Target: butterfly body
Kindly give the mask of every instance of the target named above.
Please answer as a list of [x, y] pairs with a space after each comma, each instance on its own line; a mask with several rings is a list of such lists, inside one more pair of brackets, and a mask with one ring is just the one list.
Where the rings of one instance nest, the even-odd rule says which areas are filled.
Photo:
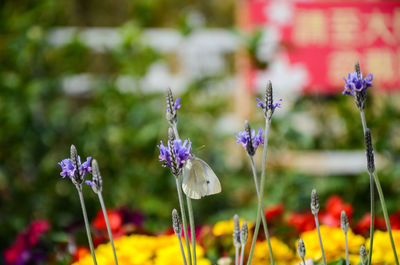
[[221, 192], [221, 186], [219, 180], [213, 171], [208, 164], [199, 158], [193, 156], [186, 163], [183, 169], [183, 177], [182, 188], [187, 196], [193, 199], [199, 199], [203, 197]]

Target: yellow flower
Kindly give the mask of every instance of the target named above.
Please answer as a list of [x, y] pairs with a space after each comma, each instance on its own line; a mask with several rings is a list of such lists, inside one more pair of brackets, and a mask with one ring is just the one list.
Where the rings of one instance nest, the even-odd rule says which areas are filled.
[[[282, 265], [291, 263], [295, 257], [293, 251], [289, 248], [290, 247], [275, 237], [271, 237], [270, 239], [273, 252], [274, 259], [277, 265], [283, 264]], [[254, 264], [265, 264], [265, 263], [269, 264], [270, 260], [268, 245], [266, 241], [260, 241], [256, 243], [254, 251]]]
[[[394, 254], [393, 253], [388, 232], [379, 231], [375, 231], [374, 236], [373, 246], [372, 261], [373, 264], [395, 264]], [[397, 253], [400, 253], [400, 230], [393, 230], [392, 232], [395, 245]], [[367, 250], [369, 250], [370, 239], [367, 239], [366, 246]]]
[[[227, 220], [221, 221], [216, 223], [214, 226], [212, 231], [214, 236], [232, 235], [233, 233], [234, 223], [233, 218], [229, 220]], [[249, 229], [253, 226], [253, 223], [251, 222], [247, 222]], [[244, 220], [245, 219], [240, 219], [240, 225], [241, 227]]]
[[[343, 231], [339, 228], [334, 228], [326, 226], [320, 226], [321, 235], [326, 258], [328, 262], [337, 260], [341, 257], [345, 258], [345, 237]], [[316, 229], [313, 230], [302, 233], [300, 237], [302, 238], [305, 244], [306, 250], [306, 259], [311, 258], [315, 261], [322, 261], [322, 254], [319, 241], [318, 233]], [[364, 244], [365, 240], [362, 236], [354, 234], [350, 229], [347, 234], [349, 247], [349, 254], [359, 255], [359, 250], [362, 244]], [[359, 261], [355, 262], [356, 265]], [[353, 255], [352, 258], [356, 258]], [[297, 241], [296, 244], [297, 247]]]
[[[116, 249], [118, 260], [120, 264], [129, 265], [184, 265], [180, 250], [178, 238], [174, 235], [153, 236], [141, 235], [131, 235], [119, 238], [114, 241]], [[95, 251], [97, 261], [99, 265], [114, 265], [114, 260], [111, 245], [107, 243], [98, 246]], [[210, 261], [204, 257], [204, 249], [196, 244], [197, 260], [199, 265], [211, 265]], [[77, 262], [72, 265], [92, 265], [93, 263], [91, 255], [89, 254]]]

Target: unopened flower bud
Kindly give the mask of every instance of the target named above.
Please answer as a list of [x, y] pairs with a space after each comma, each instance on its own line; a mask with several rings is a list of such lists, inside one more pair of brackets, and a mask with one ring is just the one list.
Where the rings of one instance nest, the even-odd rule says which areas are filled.
[[375, 171], [374, 154], [373, 148], [372, 145], [372, 140], [371, 133], [369, 128], [367, 128], [365, 132], [365, 139], [366, 151], [367, 163], [367, 167], [369, 172], [372, 173]]
[[249, 122], [246, 119], [245, 124], [245, 130], [247, 134], [248, 140], [248, 144], [246, 145], [246, 149], [247, 153], [251, 156], [254, 156], [256, 149], [254, 148], [251, 129]]
[[311, 210], [313, 214], [313, 215], [317, 215], [319, 211], [320, 207], [319, 203], [319, 199], [316, 189], [313, 189], [311, 195]]
[[182, 235], [181, 234], [182, 228], [178, 213], [176, 209], [173, 209], [172, 214], [172, 222], [174, 233], [178, 236]]
[[240, 224], [239, 217], [236, 213], [234, 216], [234, 222], [233, 239], [233, 243], [235, 247], [240, 247], [241, 243], [240, 236]]
[[360, 260], [362, 265], [366, 265], [367, 263], [367, 253], [366, 249], [364, 245], [362, 245], [360, 249]]
[[298, 254], [302, 260], [303, 258], [304, 260], [306, 253], [306, 251], [304, 241], [300, 238], [298, 242], [297, 250]]
[[245, 220], [242, 225], [241, 231], [240, 234], [240, 239], [241, 245], [245, 245], [248, 239], [248, 228], [247, 223]]
[[341, 227], [344, 233], [347, 233], [349, 229], [349, 223], [347, 215], [345, 211], [343, 209], [341, 212]]

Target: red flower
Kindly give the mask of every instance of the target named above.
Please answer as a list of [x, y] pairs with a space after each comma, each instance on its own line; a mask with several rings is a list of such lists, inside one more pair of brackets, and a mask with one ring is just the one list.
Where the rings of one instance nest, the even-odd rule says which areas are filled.
[[5, 260], [7, 264], [14, 264], [23, 257], [24, 253], [29, 252], [30, 248], [34, 247], [38, 242], [41, 235], [50, 229], [50, 225], [49, 221], [45, 220], [35, 220], [26, 228], [22, 232], [17, 235], [17, 238], [13, 245], [4, 251]]
[[83, 246], [78, 246], [73, 256], [74, 260], [77, 261], [79, 260], [87, 254], [89, 253], [89, 249], [87, 247]]
[[400, 230], [400, 212], [395, 212], [397, 213], [392, 214], [389, 218], [391, 226], [392, 229], [395, 230]]
[[314, 216], [310, 213], [305, 213], [301, 214], [297, 213], [292, 213], [289, 217], [288, 222], [287, 220], [288, 225], [292, 226], [296, 228], [297, 232], [303, 232], [307, 231], [312, 230], [315, 228]]
[[349, 219], [350, 219], [352, 215], [354, 210], [351, 204], [349, 203], [344, 203], [341, 197], [337, 195], [331, 195], [326, 202], [325, 207], [326, 211], [332, 215], [332, 217], [336, 218], [340, 221], [341, 212], [343, 209], [346, 213]]
[[[118, 211], [112, 210], [108, 210], [107, 212], [108, 220], [109, 218], [110, 227], [112, 231], [116, 231], [120, 229], [123, 221], [122, 216]], [[107, 229], [105, 220], [103, 214], [104, 213], [100, 210], [99, 210], [96, 215], [95, 219], [93, 221], [93, 226], [97, 229], [101, 230], [105, 230]]]
[[351, 218], [354, 210], [350, 203], [344, 203], [341, 197], [337, 195], [333, 195], [328, 198], [328, 199], [325, 204], [325, 211], [321, 211], [319, 215], [319, 217], [320, 223], [331, 227], [340, 227], [340, 221], [341, 211], [343, 210], [345, 211], [350, 222], [351, 222]]
[[[364, 235], [368, 233], [370, 228], [370, 219], [371, 217], [369, 213], [367, 213], [361, 218], [354, 228], [354, 230], [355, 232], [360, 234], [364, 234]], [[377, 229], [384, 230], [386, 229], [386, 225], [384, 219], [381, 217], [376, 217], [375, 215], [374, 223], [374, 227]]]
[[281, 216], [283, 216], [282, 215], [284, 211], [284, 206], [281, 202], [280, 204], [274, 205], [267, 208], [266, 208], [264, 212], [265, 216], [268, 221], [271, 221]]

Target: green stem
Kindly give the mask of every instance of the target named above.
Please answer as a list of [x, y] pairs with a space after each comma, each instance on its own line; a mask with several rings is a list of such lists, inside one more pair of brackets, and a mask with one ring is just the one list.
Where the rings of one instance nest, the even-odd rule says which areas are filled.
[[375, 171], [373, 174], [375, 182], [380, 200], [383, 212], [386, 225], [389, 235], [393, 252], [395, 259], [397, 265], [399, 265], [399, 263], [395, 246], [391, 229], [390, 221], [389, 220], [388, 213], [384, 197], [383, 193], [378, 176], [377, 175]]
[[182, 242], [181, 237], [181, 235], [177, 235], [179, 241], [181, 253], [183, 258], [184, 265], [187, 265], [186, 259], [184, 251]]
[[242, 244], [241, 247], [240, 261], [240, 265], [243, 265], [244, 255], [245, 244]]
[[318, 215], [316, 214], [314, 215], [315, 219], [316, 226], [318, 233], [319, 239], [321, 251], [322, 253], [323, 261], [324, 265], [328, 264], [326, 262], [326, 260], [323, 246], [320, 230], [318, 218]]
[[[268, 142], [269, 130], [271, 122], [270, 118], [266, 118], [264, 137], [264, 142], [263, 159], [261, 176], [260, 185], [260, 197], [259, 195], [257, 214], [256, 225], [251, 247], [248, 260], [247, 265], [250, 265], [252, 260], [253, 255], [256, 242], [259, 230], [261, 218], [260, 217], [261, 213], [262, 201], [264, 192], [265, 176], [267, 156]], [[270, 254], [271, 264], [274, 265], [274, 259], [272, 253], [272, 249], [273, 248], [269, 247]], [[268, 236], [266, 238], [268, 244], [270, 247], [270, 241]], [[268, 231], [267, 234], [268, 235]]]
[[348, 246], [347, 231], [345, 234], [345, 244], [346, 260], [346, 265], [349, 265], [349, 253]]
[[[369, 174], [370, 178], [370, 244], [368, 256], [367, 265], [371, 265], [372, 263], [373, 246], [374, 232], [375, 209], [374, 204], [375, 204], [374, 200], [374, 179], [372, 174], [371, 173]], [[367, 125], [364, 111], [360, 109], [360, 113], [363, 130], [364, 137], [367, 129]]]
[[[261, 205], [261, 209], [265, 209], [264, 208], [261, 196], [260, 195], [260, 190], [258, 182], [256, 169], [253, 156], [249, 156], [251, 164], [252, 169], [253, 177], [255, 184], [257, 194], [258, 198], [258, 201]], [[267, 222], [265, 215], [261, 212], [261, 217], [264, 229], [264, 233], [267, 241], [268, 246], [271, 259], [271, 264], [274, 264], [272, 247], [270, 241]]]
[[239, 261], [239, 248], [241, 247], [237, 246], [235, 248], [235, 265], [236, 265], [240, 264], [238, 263]]
[[302, 257], [303, 265], [306, 265], [304, 257], [303, 259]]
[[197, 264], [196, 251], [196, 246], [195, 229], [195, 225], [194, 221], [193, 210], [191, 200], [187, 195], [186, 197], [187, 203], [189, 215], [190, 228], [191, 232], [192, 245], [193, 257], [193, 264], [195, 265]]
[[100, 192], [97, 193], [98, 195], [101, 206], [104, 218], [105, 218], [106, 225], [109, 237], [113, 252], [115, 263], [117, 265], [118, 265], [118, 262], [117, 257], [113, 240], [112, 232], [110, 226], [108, 217], [106, 209], [102, 195], [102, 193]]
[[179, 179], [180, 178], [176, 177], [176, 184], [178, 196], [180, 207], [182, 219], [182, 222], [184, 231], [184, 235], [187, 249], [189, 264], [190, 265], [192, 264], [191, 255], [190, 245], [189, 240], [187, 226], [187, 222], [185, 210], [182, 195], [182, 191]]
[[83, 214], [86, 231], [90, 249], [94, 264], [97, 265], [96, 257], [95, 255], [94, 248], [92, 240], [91, 235], [88, 218], [87, 215], [85, 204], [82, 191], [82, 187], [81, 184], [77, 184], [76, 187], [78, 191], [79, 196], [82, 210]]
[[374, 231], [374, 221], [375, 217], [374, 196], [374, 183], [373, 174], [371, 173], [369, 173], [370, 179], [370, 213], [371, 217], [370, 224], [370, 244], [369, 253], [368, 257], [367, 264], [368, 265], [372, 264], [372, 259]]

